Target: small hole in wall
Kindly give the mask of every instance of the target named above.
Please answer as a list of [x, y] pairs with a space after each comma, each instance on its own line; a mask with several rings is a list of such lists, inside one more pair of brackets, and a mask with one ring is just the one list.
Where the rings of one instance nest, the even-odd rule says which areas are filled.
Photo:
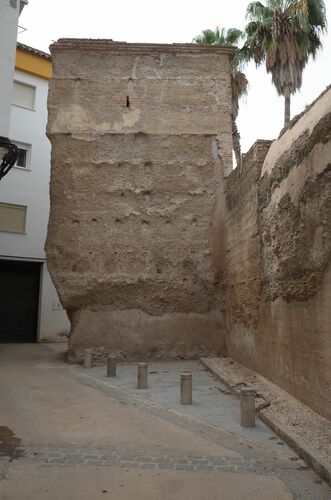
[[129, 108], [130, 106], [130, 101], [129, 96], [126, 96], [126, 107]]

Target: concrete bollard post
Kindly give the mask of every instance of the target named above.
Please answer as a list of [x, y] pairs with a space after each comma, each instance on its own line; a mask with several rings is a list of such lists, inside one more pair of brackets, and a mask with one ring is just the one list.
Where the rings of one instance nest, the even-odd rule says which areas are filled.
[[140, 389], [146, 389], [148, 386], [148, 364], [146, 363], [138, 363], [137, 383], [137, 388]]
[[240, 393], [241, 411], [241, 420], [240, 425], [243, 427], [255, 427], [255, 397], [256, 393], [254, 389], [246, 387], [241, 389]]
[[192, 404], [192, 374], [189, 372], [185, 372], [181, 374], [180, 383], [180, 403], [183, 405], [187, 405]]
[[109, 355], [107, 359], [107, 377], [116, 377], [116, 367], [117, 359], [115, 355]]
[[92, 366], [92, 359], [93, 355], [92, 353], [92, 349], [85, 349], [84, 354], [83, 364], [84, 368], [91, 368]]

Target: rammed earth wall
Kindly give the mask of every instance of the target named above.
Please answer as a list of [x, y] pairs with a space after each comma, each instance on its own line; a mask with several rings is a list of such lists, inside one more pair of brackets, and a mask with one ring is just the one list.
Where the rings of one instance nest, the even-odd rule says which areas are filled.
[[231, 356], [261, 373], [325, 416], [331, 417], [331, 206], [331, 89], [329, 89], [268, 149], [268, 145], [258, 142], [245, 158], [242, 176], [235, 171], [226, 180], [227, 265], [228, 269], [227, 294], [227, 349]]
[[331, 417], [330, 375], [331, 343], [331, 271], [330, 264], [331, 242], [331, 88], [327, 91], [274, 142], [258, 141], [245, 156], [242, 167], [232, 172], [230, 48], [187, 45], [124, 44], [108, 41], [64, 39], [53, 45], [54, 76], [50, 83], [48, 133], [52, 144], [51, 208], [47, 245], [48, 264], [62, 302], [71, 320], [69, 354], [72, 361], [81, 359], [83, 348], [92, 347], [95, 356], [101, 358], [111, 351], [129, 359], [156, 358], [193, 358], [201, 355], [225, 353], [264, 375], [325, 416]]
[[149, 357], [196, 357], [202, 354], [224, 352], [224, 297], [222, 281], [224, 242], [223, 174], [232, 170], [231, 101], [230, 60], [233, 50], [229, 48], [188, 45], [160, 45], [116, 43], [105, 40], [65, 40], [53, 44], [54, 75], [50, 85], [48, 134], [52, 145], [51, 209], [47, 243], [48, 264], [62, 302], [71, 320], [69, 347], [70, 360], [79, 360], [85, 347], [92, 347], [96, 356], [103, 357], [108, 351], [117, 352], [126, 358]]

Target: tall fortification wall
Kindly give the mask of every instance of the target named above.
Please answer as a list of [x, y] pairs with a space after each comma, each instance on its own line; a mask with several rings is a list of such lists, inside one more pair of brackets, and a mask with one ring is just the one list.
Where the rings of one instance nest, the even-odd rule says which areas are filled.
[[331, 88], [289, 126], [276, 142], [258, 141], [245, 156], [242, 167], [232, 172], [230, 48], [189, 45], [158, 45], [117, 43], [105, 40], [78, 40], [64, 39], [53, 45], [54, 75], [50, 85], [48, 134], [52, 144], [51, 208], [47, 245], [48, 264], [62, 302], [71, 320], [69, 351], [71, 361], [80, 360], [84, 348], [92, 346], [95, 356], [103, 357], [109, 351], [118, 353], [124, 358], [192, 358], [212, 353], [225, 353], [264, 375], [325, 416], [330, 417], [331, 301]]
[[258, 142], [245, 158], [242, 176], [235, 171], [228, 177], [226, 185], [227, 266], [228, 270], [227, 293], [227, 347], [229, 355], [261, 373], [325, 416], [331, 417], [331, 220], [331, 89], [329, 88], [309, 109], [294, 121], [278, 140], [274, 141], [269, 149], [268, 143]]
[[222, 254], [224, 247], [224, 223], [223, 174], [232, 170], [231, 100], [230, 61], [233, 51], [229, 48], [188, 45], [158, 45], [117, 43], [105, 40], [78, 40], [64, 39], [51, 46], [54, 65], [53, 78], [50, 82], [48, 135], [52, 144], [51, 207], [46, 251], [50, 270], [62, 302], [71, 320], [69, 351], [71, 360], [79, 359], [84, 348], [92, 347], [96, 356], [114, 351], [129, 359], [141, 356], [192, 358], [208, 352], [222, 352], [224, 344], [224, 295], [222, 285]]

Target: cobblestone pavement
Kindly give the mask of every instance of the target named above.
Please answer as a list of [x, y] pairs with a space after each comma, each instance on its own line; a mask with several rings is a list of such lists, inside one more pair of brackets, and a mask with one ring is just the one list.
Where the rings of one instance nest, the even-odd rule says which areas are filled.
[[173, 454], [145, 454], [123, 453], [115, 451], [111, 451], [87, 449], [31, 448], [18, 449], [18, 455], [19, 459], [23, 459], [37, 463], [44, 464], [62, 464], [85, 465], [118, 467], [140, 469], [180, 470], [197, 471], [252, 472], [259, 474], [265, 474], [272, 473], [267, 467], [263, 467], [250, 461], [235, 457], [223, 457], [219, 458], [204, 456], [197, 456]]

